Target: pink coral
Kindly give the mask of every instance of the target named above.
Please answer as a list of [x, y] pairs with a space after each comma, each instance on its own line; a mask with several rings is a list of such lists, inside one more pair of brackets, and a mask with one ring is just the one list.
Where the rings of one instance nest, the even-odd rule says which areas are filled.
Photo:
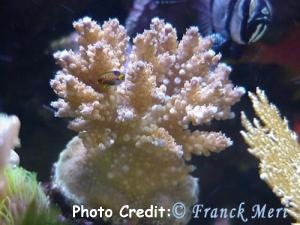
[[[79, 52], [67, 51], [58, 52], [54, 55], [58, 63], [62, 68], [51, 82], [52, 87], [60, 98], [51, 105], [57, 109], [57, 116], [74, 118], [68, 127], [79, 132], [78, 137], [74, 138], [62, 153], [56, 167], [55, 182], [67, 196], [76, 201], [93, 207], [101, 205], [117, 210], [123, 203], [129, 203], [138, 208], [143, 208], [150, 204], [159, 203], [168, 207], [173, 203], [179, 200], [190, 206], [196, 201], [198, 186], [195, 179], [189, 175], [190, 167], [185, 164], [183, 156], [189, 161], [191, 153], [208, 155], [212, 152], [217, 152], [232, 144], [231, 140], [219, 132], [190, 131], [188, 127], [189, 123], [196, 125], [209, 123], [213, 120], [229, 119], [235, 117], [230, 107], [239, 100], [244, 91], [242, 87], [234, 87], [228, 78], [231, 68], [219, 62], [221, 56], [210, 49], [212, 44], [210, 38], [202, 38], [195, 27], [189, 28], [179, 43], [176, 31], [170, 24], [156, 18], [151, 21], [150, 29], [136, 36], [131, 47], [125, 29], [114, 19], [104, 23], [102, 27], [87, 17], [73, 24], [79, 35]], [[104, 87], [98, 81], [99, 76], [110, 71], [119, 71], [125, 74], [125, 80], [119, 85]], [[187, 217], [177, 224], [184, 224], [189, 219]]]

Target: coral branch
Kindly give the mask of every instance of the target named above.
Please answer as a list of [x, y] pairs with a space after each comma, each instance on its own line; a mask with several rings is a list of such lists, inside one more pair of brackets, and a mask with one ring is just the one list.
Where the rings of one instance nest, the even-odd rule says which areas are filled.
[[242, 123], [246, 130], [241, 132], [245, 140], [251, 148], [247, 149], [260, 160], [260, 177], [270, 185], [277, 196], [281, 198], [282, 204], [287, 208], [289, 213], [299, 222], [300, 218], [300, 147], [297, 141], [297, 135], [289, 129], [287, 119], [282, 119], [278, 110], [275, 105], [269, 103], [267, 98], [264, 92], [257, 88], [256, 95], [249, 93], [255, 111], [262, 123], [258, 119], [254, 119], [252, 124], [247, 118], [243, 112], [242, 115]]

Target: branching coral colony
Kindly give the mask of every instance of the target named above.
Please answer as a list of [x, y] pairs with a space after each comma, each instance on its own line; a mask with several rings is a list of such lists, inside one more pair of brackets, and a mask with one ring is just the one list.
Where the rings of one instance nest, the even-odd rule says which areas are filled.
[[[74, 202], [97, 208], [101, 206], [118, 211], [125, 203], [134, 208], [145, 208], [152, 204], [168, 207], [178, 201], [184, 202], [187, 207], [196, 202], [198, 193], [197, 179], [189, 175], [191, 167], [185, 164], [184, 158], [189, 161], [191, 153], [208, 155], [212, 152], [218, 152], [231, 145], [232, 141], [220, 132], [188, 131], [189, 122], [195, 125], [210, 123], [214, 119], [219, 120], [230, 119], [235, 116], [230, 107], [236, 103], [244, 92], [243, 88], [233, 86], [229, 79], [230, 68], [224, 64], [219, 63], [220, 55], [214, 53], [211, 49], [211, 39], [201, 37], [195, 27], [189, 28], [179, 43], [177, 39], [176, 30], [169, 24], [156, 18], [151, 21], [150, 29], [136, 36], [131, 47], [125, 30], [116, 19], [109, 20], [101, 27], [94, 21], [86, 17], [73, 24], [79, 36], [78, 40], [79, 50], [75, 52], [66, 50], [53, 54], [61, 68], [51, 82], [51, 86], [60, 98], [51, 105], [57, 109], [57, 116], [74, 118], [68, 126], [79, 133], [61, 154], [56, 166], [54, 182], [61, 191]], [[186, 224], [190, 216], [186, 216], [183, 220], [165, 219], [157, 223], [163, 224]], [[113, 78], [107, 74], [125, 74], [125, 81], [112, 83]]]
[[273, 105], [269, 103], [267, 98], [263, 91], [257, 88], [257, 95], [249, 93], [251, 99], [256, 113], [259, 118], [263, 123], [262, 125], [257, 119], [254, 119], [254, 127], [246, 117], [244, 113], [242, 113], [242, 123], [246, 130], [241, 132], [250, 147], [249, 152], [256, 156], [260, 161], [260, 177], [272, 187], [275, 194], [280, 197], [283, 205], [287, 207], [288, 212], [296, 219], [298, 225], [300, 224], [300, 147], [297, 141], [297, 135], [288, 128], [288, 123], [286, 119], [281, 119], [278, 109]]

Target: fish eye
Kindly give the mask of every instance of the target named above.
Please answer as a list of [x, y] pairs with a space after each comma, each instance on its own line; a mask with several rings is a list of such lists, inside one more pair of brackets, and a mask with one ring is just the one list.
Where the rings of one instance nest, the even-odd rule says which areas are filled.
[[120, 71], [114, 70], [116, 71], [112, 71], [114, 75], [118, 76], [122, 73]]

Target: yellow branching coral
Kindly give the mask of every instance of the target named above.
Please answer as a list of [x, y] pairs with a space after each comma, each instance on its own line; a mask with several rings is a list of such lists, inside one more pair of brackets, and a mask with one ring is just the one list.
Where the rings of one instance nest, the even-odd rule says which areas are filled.
[[287, 207], [289, 213], [295, 218], [298, 223], [300, 222], [300, 147], [297, 141], [297, 135], [289, 129], [287, 119], [282, 119], [278, 110], [275, 105], [269, 103], [267, 98], [264, 92], [257, 88], [256, 95], [249, 93], [256, 114], [263, 123], [256, 119], [253, 120], [254, 125], [247, 119], [244, 113], [242, 113], [242, 123], [246, 130], [241, 132], [244, 138], [250, 147], [249, 152], [256, 156], [260, 161], [260, 177], [272, 187], [275, 194], [280, 197], [283, 205]]
[[[220, 132], [188, 131], [188, 125], [209, 124], [213, 119], [220, 120], [232, 118], [231, 106], [238, 101], [244, 92], [243, 88], [235, 87], [228, 78], [231, 69], [224, 64], [219, 63], [220, 55], [210, 50], [211, 44], [210, 38], [202, 38], [195, 27], [189, 28], [181, 41], [177, 40], [176, 30], [169, 24], [156, 18], [151, 21], [150, 29], [135, 37], [131, 46], [125, 29], [115, 19], [105, 22], [102, 27], [87, 17], [73, 24], [79, 36], [78, 43], [78, 51], [63, 51], [53, 54], [62, 68], [51, 82], [52, 87], [60, 98], [51, 105], [58, 110], [56, 116], [74, 118], [68, 126], [80, 134], [73, 139], [62, 153], [56, 166], [55, 183], [67, 196], [76, 201], [92, 207], [104, 206], [116, 210], [125, 203], [129, 203], [139, 209], [151, 204], [171, 205], [175, 200], [181, 200], [189, 206], [197, 200], [197, 180], [189, 175], [190, 167], [185, 164], [183, 157], [189, 160], [192, 153], [208, 155], [212, 152], [221, 151], [233, 142]], [[125, 80], [119, 84], [108, 87], [103, 85], [103, 73], [125, 73]]]

